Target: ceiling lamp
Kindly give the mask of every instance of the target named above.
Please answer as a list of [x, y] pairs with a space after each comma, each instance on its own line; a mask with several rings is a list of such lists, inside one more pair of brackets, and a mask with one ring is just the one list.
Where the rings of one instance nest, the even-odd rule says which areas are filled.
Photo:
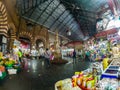
[[71, 36], [71, 30], [68, 30], [66, 31], [68, 36]]

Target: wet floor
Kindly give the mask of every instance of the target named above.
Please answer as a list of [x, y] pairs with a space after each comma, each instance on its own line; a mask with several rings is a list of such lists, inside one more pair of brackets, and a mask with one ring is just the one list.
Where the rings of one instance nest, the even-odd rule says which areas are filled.
[[55, 82], [58, 82], [56, 81], [64, 79], [69, 78], [73, 75], [75, 71], [81, 71], [86, 69], [89, 68], [90, 64], [90, 62], [89, 61], [77, 60], [76, 64], [75, 62], [74, 64], [71, 59], [67, 58], [68, 62], [69, 61], [67, 64], [61, 65], [51, 65], [50, 67], [46, 67], [46, 65], [44, 61], [44, 59], [36, 60], [26, 60], [29, 61], [25, 63], [25, 67], [24, 70], [23, 70], [19, 73], [15, 75], [8, 75], [5, 80], [1, 81], [0, 82], [0, 90], [54, 90], [54, 86]]

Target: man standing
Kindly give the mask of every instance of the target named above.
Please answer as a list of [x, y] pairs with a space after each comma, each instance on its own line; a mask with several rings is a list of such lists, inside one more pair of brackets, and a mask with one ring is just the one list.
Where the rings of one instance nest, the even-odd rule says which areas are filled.
[[22, 63], [22, 52], [19, 48], [18, 54], [20, 63]]
[[48, 68], [50, 65], [50, 59], [51, 53], [48, 49], [47, 47], [45, 54], [45, 59], [47, 63]]
[[119, 47], [118, 49], [117, 44], [114, 44], [113, 49], [112, 47], [113, 58], [118, 58], [119, 56]]
[[74, 49], [73, 54], [73, 63], [76, 62], [76, 51]]

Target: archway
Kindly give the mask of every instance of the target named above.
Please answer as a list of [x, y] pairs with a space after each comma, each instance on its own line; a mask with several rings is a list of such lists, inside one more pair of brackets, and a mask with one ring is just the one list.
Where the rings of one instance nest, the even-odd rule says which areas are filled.
[[20, 46], [19, 46], [23, 53], [28, 54], [30, 53], [31, 45], [31, 41], [28, 37], [24, 36], [20, 36], [19, 38], [20, 44]]
[[18, 39], [20, 42], [20, 46], [19, 47], [22, 51], [22, 52], [26, 54], [30, 53], [32, 45], [31, 42], [32, 44], [32, 40], [30, 36], [24, 33], [20, 33], [18, 37]]
[[33, 37], [31, 33], [27, 32], [20, 32], [18, 36], [18, 40], [20, 36], [21, 37], [24, 37], [29, 39], [31, 43], [32, 46], [33, 42]]
[[0, 51], [5, 52], [7, 49], [7, 39], [8, 25], [8, 21], [6, 9], [4, 4], [0, 1]]
[[36, 50], [38, 50], [39, 56], [43, 56], [44, 54], [45, 48], [45, 44], [43, 40], [41, 39], [37, 39], [36, 42]]
[[36, 42], [36, 49], [43, 48], [45, 48], [45, 44], [44, 43], [41, 39], [37, 39]]
[[28, 38], [31, 42], [31, 44], [35, 43], [33, 41], [33, 37], [31, 33], [27, 32], [21, 32], [20, 34], [19, 32], [18, 38], [19, 40], [19, 37], [23, 37]]
[[35, 40], [34, 44], [36, 44], [36, 42], [43, 42], [44, 48], [46, 48], [46, 41], [45, 37], [39, 36], [35, 37], [34, 41]]
[[21, 44], [20, 43], [21, 50], [22, 48], [23, 53], [28, 54], [31, 52], [34, 41], [33, 43], [33, 37], [31, 33], [27, 32], [20, 32], [18, 36], [17, 37]]

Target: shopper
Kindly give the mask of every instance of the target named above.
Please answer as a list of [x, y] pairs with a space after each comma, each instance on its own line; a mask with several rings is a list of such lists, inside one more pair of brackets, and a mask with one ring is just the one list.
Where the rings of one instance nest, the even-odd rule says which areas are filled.
[[80, 50], [78, 50], [78, 56], [81, 60], [81, 56], [82, 54]]
[[50, 59], [51, 53], [48, 49], [48, 47], [45, 52], [45, 60], [47, 63], [47, 67], [50, 67]]
[[73, 54], [73, 63], [76, 62], [76, 51], [74, 49]]
[[84, 54], [83, 50], [80, 51], [81, 55], [80, 56], [83, 61], [84, 58]]
[[11, 57], [9, 50], [5, 55], [6, 58], [10, 58], [10, 55]]
[[90, 62], [90, 55], [91, 55], [89, 50], [87, 50], [86, 53], [85, 60], [89, 60]]
[[113, 49], [112, 47], [113, 58], [118, 58], [119, 56], [119, 47], [118, 49], [117, 44], [114, 44]]
[[22, 63], [22, 55], [23, 55], [21, 50], [19, 48], [18, 55], [20, 63]]
[[54, 55], [55, 54], [51, 53], [50, 58], [50, 60], [54, 60]]
[[82, 49], [82, 55], [84, 61], [85, 59], [86, 55], [85, 52], [87, 51], [83, 50]]

